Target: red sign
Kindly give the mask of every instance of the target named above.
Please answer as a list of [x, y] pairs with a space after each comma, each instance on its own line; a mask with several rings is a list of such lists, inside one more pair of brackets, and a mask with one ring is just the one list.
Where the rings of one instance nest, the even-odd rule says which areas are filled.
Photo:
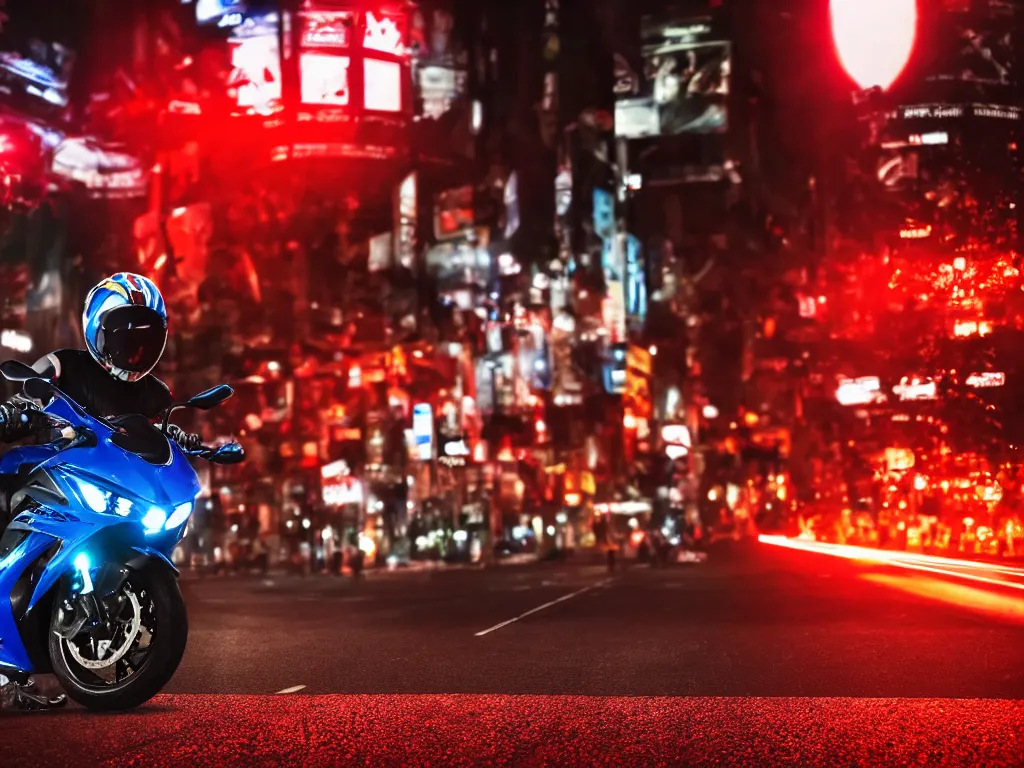
[[435, 234], [438, 240], [456, 238], [467, 230], [472, 228], [475, 221], [473, 188], [469, 185], [442, 193], [438, 196], [435, 211]]

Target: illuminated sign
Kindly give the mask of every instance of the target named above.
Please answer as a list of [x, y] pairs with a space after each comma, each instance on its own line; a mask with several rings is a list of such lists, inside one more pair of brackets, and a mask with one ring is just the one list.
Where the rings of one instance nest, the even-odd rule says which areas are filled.
[[364, 62], [364, 108], [369, 111], [392, 112], [400, 112], [402, 108], [402, 66], [397, 62], [366, 58]]
[[350, 468], [347, 462], [343, 460], [340, 460], [323, 466], [321, 469], [321, 478], [325, 480], [328, 479], [334, 479], [340, 477], [347, 476], [351, 474]]
[[22, 331], [10, 329], [5, 329], [0, 334], [0, 346], [21, 353], [26, 354], [32, 351], [33, 345], [31, 337], [26, 333]]
[[818, 303], [813, 296], [799, 296], [799, 314], [801, 318], [810, 319], [816, 317], [817, 313]]
[[[347, 474], [349, 467], [342, 461], [324, 466], [321, 471], [322, 481], [321, 493], [324, 504], [328, 506], [340, 506], [348, 504], [361, 504], [363, 500], [363, 492], [362, 483], [357, 479]], [[342, 468], [345, 473], [339, 473]]]
[[955, 337], [985, 336], [991, 334], [993, 329], [992, 323], [988, 321], [975, 321], [958, 321], [954, 323], [953, 333]]
[[619, 501], [607, 503], [602, 503], [594, 505], [594, 511], [598, 514], [644, 514], [652, 512], [652, 506], [649, 501]]
[[949, 136], [947, 132], [930, 132], [928, 133], [911, 135], [908, 140], [909, 145], [933, 146], [940, 145], [944, 145], [949, 143]]
[[961, 118], [967, 115], [979, 118], [1017, 121], [1021, 119], [1021, 110], [1017, 106], [984, 104], [949, 105], [947, 104], [921, 104], [909, 106], [901, 106], [899, 112], [902, 119], [938, 119]]
[[366, 13], [365, 22], [365, 32], [363, 42], [363, 47], [368, 50], [372, 50], [395, 55], [400, 55], [404, 53], [404, 36], [400, 26], [400, 17], [378, 14], [371, 11]]
[[168, 113], [173, 114], [190, 115], [194, 116], [202, 114], [202, 109], [200, 104], [193, 102], [188, 102], [176, 99], [169, 102], [167, 108]]
[[841, 379], [836, 391], [836, 398], [839, 403], [846, 406], [861, 405], [884, 402], [886, 398], [881, 389], [881, 383], [877, 376], [852, 379]]
[[728, 41], [715, 39], [709, 20], [680, 20], [674, 23], [664, 23], [645, 16], [640, 24], [643, 41], [642, 59], [631, 62], [619, 54], [615, 64], [616, 91], [619, 95], [615, 103], [614, 130], [618, 137], [632, 139], [650, 136], [724, 132], [728, 126], [727, 104], [731, 69], [731, 47]]
[[913, 468], [915, 461], [915, 457], [913, 451], [905, 448], [899, 448], [889, 447], [885, 449], [885, 458], [887, 467], [889, 471], [905, 471]]
[[966, 380], [966, 385], [973, 388], [982, 388], [1001, 387], [1005, 385], [1006, 375], [1002, 372], [981, 372], [970, 374]]
[[215, 23], [220, 27], [236, 26], [242, 23], [245, 6], [243, 0], [197, 0], [195, 8], [196, 22], [201, 25]]
[[907, 227], [900, 230], [900, 239], [921, 239], [928, 238], [932, 232], [932, 227], [929, 225], [918, 227]]
[[350, 83], [349, 79], [350, 57], [316, 53], [301, 53], [300, 58], [301, 99], [304, 104], [347, 106], [350, 102]]
[[54, 150], [51, 169], [56, 174], [80, 183], [90, 190], [99, 193], [114, 194], [124, 197], [145, 196], [147, 188], [147, 173], [139, 160], [111, 145], [103, 145], [91, 139], [73, 137], [65, 140]]
[[463, 457], [472, 455], [463, 438], [460, 440], [446, 443], [444, 447], [444, 452], [446, 456], [452, 457], [461, 456]]
[[271, 162], [282, 162], [290, 159], [351, 158], [381, 160], [394, 158], [397, 154], [397, 149], [393, 146], [384, 146], [369, 144], [360, 144], [340, 142], [303, 142], [290, 145], [277, 145], [271, 151]]
[[[603, 298], [601, 306], [602, 324], [609, 334], [610, 340], [614, 345], [626, 338], [626, 313], [624, 285], [622, 281], [607, 281], [607, 295]], [[623, 372], [623, 383], [625, 383], [625, 372]]]
[[307, 12], [300, 14], [302, 21], [300, 40], [300, 45], [305, 48], [316, 47], [349, 47], [352, 43], [352, 30], [354, 23], [354, 16], [351, 12], [343, 11], [333, 12]]
[[977, 104], [970, 105], [972, 115], [976, 117], [1010, 120], [1021, 120], [1021, 111], [1019, 107], [1012, 106]]
[[232, 70], [228, 85], [236, 94], [236, 104], [241, 108], [248, 108], [258, 112], [268, 111], [273, 104], [280, 101], [282, 95], [281, 74], [281, 64], [277, 33], [275, 29], [255, 30], [245, 30], [247, 36], [230, 40]]
[[439, 240], [453, 239], [459, 237], [472, 228], [475, 222], [474, 199], [474, 191], [472, 186], [467, 185], [459, 188], [440, 193], [435, 204], [435, 237]]
[[662, 439], [666, 444], [685, 448], [689, 449], [692, 445], [691, 433], [687, 426], [679, 424], [673, 424], [669, 425], [664, 425], [661, 430], [661, 435]]
[[428, 461], [433, 458], [434, 426], [432, 407], [426, 403], [416, 403], [413, 409], [413, 431], [417, 449], [417, 453], [420, 460]]
[[937, 399], [937, 383], [933, 380], [929, 378], [911, 377], [903, 377], [900, 383], [891, 390], [903, 401], [932, 400]]
[[958, 118], [964, 116], [964, 111], [963, 106], [938, 104], [919, 104], [921, 105], [905, 106], [900, 107], [900, 116], [904, 119], [927, 119]]
[[394, 251], [397, 261], [406, 268], [412, 268], [416, 257], [416, 233], [418, 218], [417, 202], [418, 198], [418, 178], [415, 171], [406, 177], [398, 186], [396, 195], [397, 199], [394, 207], [395, 219], [394, 233], [396, 238]]
[[463, 71], [441, 66], [432, 65], [422, 67], [417, 70], [418, 87], [423, 104], [423, 114], [428, 117], [438, 118], [451, 109], [453, 101], [466, 91], [467, 74]]

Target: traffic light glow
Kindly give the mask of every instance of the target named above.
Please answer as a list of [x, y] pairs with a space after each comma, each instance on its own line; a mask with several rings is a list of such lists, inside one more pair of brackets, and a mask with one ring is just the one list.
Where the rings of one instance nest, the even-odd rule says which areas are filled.
[[918, 17], [916, 0], [830, 0], [830, 17], [833, 39], [839, 60], [845, 70], [861, 89], [876, 87], [886, 90], [894, 83], [906, 66], [914, 47]]

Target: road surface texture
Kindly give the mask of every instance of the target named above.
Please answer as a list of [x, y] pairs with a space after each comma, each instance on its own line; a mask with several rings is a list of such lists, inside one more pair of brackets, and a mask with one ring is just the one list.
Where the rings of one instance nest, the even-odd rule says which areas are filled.
[[715, 550], [706, 564], [665, 568], [634, 567], [610, 577], [597, 565], [547, 565], [374, 576], [360, 584], [329, 577], [234, 578], [184, 581], [192, 628], [186, 658], [164, 695], [130, 715], [95, 716], [76, 708], [35, 715], [0, 714], [1, 765], [689, 765], [1021, 765], [1024, 761], [1024, 592], [938, 574], [764, 545]]

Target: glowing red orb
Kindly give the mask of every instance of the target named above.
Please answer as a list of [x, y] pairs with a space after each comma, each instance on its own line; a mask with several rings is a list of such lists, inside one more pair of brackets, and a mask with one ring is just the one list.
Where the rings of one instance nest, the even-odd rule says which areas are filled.
[[830, 0], [830, 11], [832, 32], [838, 57], [846, 72], [863, 90], [877, 86], [884, 90], [891, 86], [906, 66], [914, 46], [918, 17], [916, 0]]

